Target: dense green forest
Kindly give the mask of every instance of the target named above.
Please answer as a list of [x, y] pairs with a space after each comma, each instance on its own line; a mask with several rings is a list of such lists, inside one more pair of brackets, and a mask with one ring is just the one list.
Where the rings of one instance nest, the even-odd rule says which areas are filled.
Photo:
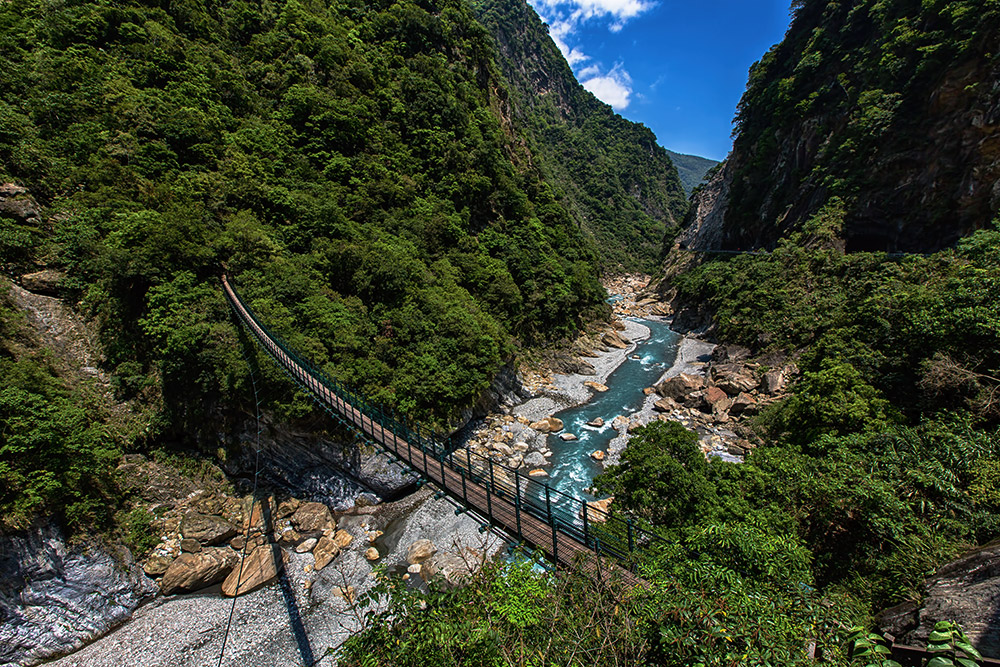
[[151, 382], [161, 390], [171, 428], [194, 428], [208, 411], [230, 402], [242, 381], [238, 350], [217, 281], [226, 266], [263, 317], [335, 376], [408, 413], [448, 421], [482, 392], [518, 342], [532, 344], [572, 333], [584, 317], [603, 314], [595, 250], [537, 171], [499, 110], [506, 86], [497, 71], [489, 37], [461, 2], [315, 3], [64, 3], [57, 6], [21, 0], [0, 7], [0, 126], [0, 175], [25, 185], [47, 208], [45, 221], [29, 228], [4, 219], [0, 254], [9, 271], [28, 271], [40, 264], [66, 270], [63, 292], [99, 318], [108, 362], [126, 395]]
[[534, 161], [563, 199], [576, 222], [595, 239], [600, 250], [599, 261], [606, 270], [654, 270], [661, 253], [663, 235], [681, 222], [687, 209], [686, 193], [668, 151], [659, 146], [653, 133], [645, 126], [626, 120], [580, 85], [548, 34], [548, 29], [525, 0], [475, 0], [472, 4], [477, 16], [496, 40], [499, 65], [510, 84], [509, 111], [513, 124], [522, 129]]

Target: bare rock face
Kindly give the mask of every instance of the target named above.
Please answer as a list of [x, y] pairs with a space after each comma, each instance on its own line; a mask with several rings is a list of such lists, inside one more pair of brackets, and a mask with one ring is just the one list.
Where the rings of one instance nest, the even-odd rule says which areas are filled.
[[190, 512], [183, 517], [180, 527], [183, 538], [195, 540], [204, 545], [213, 545], [228, 541], [238, 534], [237, 528], [221, 517], [201, 514], [196, 512]]
[[879, 618], [879, 626], [897, 637], [898, 642], [924, 646], [936, 622], [944, 620], [958, 621], [973, 644], [985, 657], [1000, 657], [1000, 617], [996, 611], [1000, 606], [1000, 541], [995, 541], [941, 567], [936, 574], [925, 582], [926, 597], [921, 607], [911, 604], [901, 605], [882, 613]]
[[296, 510], [292, 516], [292, 522], [298, 529], [301, 533], [311, 533], [323, 531], [335, 524], [331, 513], [329, 509], [325, 504], [316, 502], [310, 502], [304, 504]]
[[59, 529], [54, 524], [35, 527], [29, 530], [0, 536], [0, 664], [31, 665], [75, 650], [127, 620], [142, 601], [156, 594], [155, 584], [145, 576], [128, 551], [121, 548], [115, 550], [99, 545], [68, 545]]
[[735, 396], [743, 392], [749, 392], [757, 388], [758, 384], [757, 378], [750, 374], [745, 366], [739, 363], [714, 364], [711, 369], [711, 378], [715, 385], [731, 396]]
[[656, 393], [665, 398], [670, 398], [676, 401], [683, 401], [686, 396], [691, 393], [702, 389], [705, 385], [705, 381], [702, 377], [682, 373], [676, 377], [670, 378], [655, 386]]
[[203, 548], [198, 554], [183, 553], [172, 562], [160, 582], [161, 592], [165, 595], [198, 590], [224, 580], [239, 562], [239, 555], [229, 547]]
[[285, 557], [283, 550], [275, 546], [265, 544], [254, 549], [243, 562], [242, 571], [239, 565], [235, 566], [226, 578], [221, 587], [222, 594], [227, 597], [233, 597], [251, 592], [273, 581], [278, 576], [278, 560]]

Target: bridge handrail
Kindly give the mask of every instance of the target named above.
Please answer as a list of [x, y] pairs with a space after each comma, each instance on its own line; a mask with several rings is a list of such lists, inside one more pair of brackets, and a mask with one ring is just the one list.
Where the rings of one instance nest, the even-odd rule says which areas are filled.
[[[572, 537], [589, 548], [625, 562], [641, 547], [654, 543], [667, 543], [664, 538], [649, 528], [632, 519], [626, 519], [602, 510], [504, 464], [466, 449], [456, 450], [448, 445], [448, 439], [419, 423], [398, 419], [383, 407], [377, 407], [365, 396], [332, 377], [308, 360], [303, 358], [281, 337], [264, 324], [224, 275], [222, 280], [227, 299], [237, 316], [247, 329], [274, 360], [320, 403], [319, 393], [308, 380], [313, 380], [361, 413], [361, 422], [366, 418], [444, 466], [461, 475], [463, 482], [467, 478], [485, 487], [487, 491], [513, 503], [521, 510], [548, 524], [552, 529]], [[283, 363], [267, 342], [272, 343], [310, 377], [304, 378]], [[399, 453], [388, 446], [383, 432], [382, 448], [398, 457]], [[378, 444], [377, 440], [365, 434], [373, 443]], [[443, 489], [456, 495], [458, 490]], [[425, 456], [424, 475], [428, 472]], [[408, 463], [419, 472], [419, 466]]]

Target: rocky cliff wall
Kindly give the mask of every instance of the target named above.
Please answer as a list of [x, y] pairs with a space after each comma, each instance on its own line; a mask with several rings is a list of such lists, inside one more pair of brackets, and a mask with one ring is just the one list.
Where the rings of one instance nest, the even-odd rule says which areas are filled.
[[26, 531], [0, 537], [0, 666], [31, 665], [78, 648], [124, 622], [142, 602], [156, 594], [158, 588], [133, 561], [131, 553], [123, 547], [98, 543], [68, 544], [61, 530], [53, 523], [44, 523]]

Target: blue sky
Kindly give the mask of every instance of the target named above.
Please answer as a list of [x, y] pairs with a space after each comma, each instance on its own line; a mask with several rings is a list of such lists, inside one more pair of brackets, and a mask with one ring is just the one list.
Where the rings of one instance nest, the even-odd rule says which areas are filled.
[[730, 150], [733, 113], [745, 87], [749, 66], [782, 38], [788, 25], [790, 0], [532, 0], [528, 0], [550, 28], [550, 33], [583, 85], [625, 117], [644, 124], [653, 130], [661, 145], [672, 150], [722, 160]]

